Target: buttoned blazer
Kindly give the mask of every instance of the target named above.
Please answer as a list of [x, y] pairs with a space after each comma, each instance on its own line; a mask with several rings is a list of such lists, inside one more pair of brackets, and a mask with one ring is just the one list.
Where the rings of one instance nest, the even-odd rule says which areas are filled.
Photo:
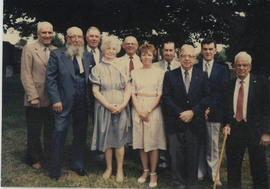
[[[168, 133], [178, 132], [185, 131], [186, 127], [190, 127], [194, 132], [202, 131], [204, 123], [204, 112], [208, 104], [208, 98], [209, 92], [207, 75], [203, 72], [198, 69], [193, 68], [191, 81], [190, 86], [188, 94], [185, 89], [185, 85], [182, 76], [181, 67], [179, 68], [165, 73], [163, 85], [162, 101], [162, 105], [168, 111], [165, 120], [166, 129]], [[194, 110], [194, 117], [190, 123], [185, 123], [179, 119], [179, 114], [187, 110]]]
[[[269, 81], [262, 77], [250, 74], [250, 79], [248, 95], [247, 110], [247, 122], [248, 128], [252, 136], [251, 140], [252, 139], [258, 141], [263, 133], [267, 133], [270, 134], [270, 124], [269, 120], [270, 118], [269, 103], [269, 90], [267, 90], [269, 86]], [[233, 79], [226, 85], [225, 90], [223, 104], [223, 109], [224, 113], [223, 118], [223, 122], [224, 126], [230, 124], [232, 129], [236, 122], [234, 118], [234, 114], [233, 105], [235, 85], [236, 79]]]
[[[167, 71], [167, 67], [165, 63], [165, 61], [163, 58], [162, 60], [157, 62], [153, 63], [153, 65], [160, 68], [165, 71]], [[171, 70], [173, 70], [180, 67], [180, 63], [175, 57], [171, 63]]]
[[[48, 60], [46, 60], [44, 48], [46, 48], [38, 41], [35, 42], [24, 47], [22, 51], [21, 62], [21, 80], [25, 91], [24, 100], [24, 105], [27, 106], [31, 106], [31, 101], [35, 99], [39, 99], [40, 101], [40, 105], [41, 107], [45, 107], [50, 105], [50, 101], [49, 100], [48, 95], [45, 84], [45, 77], [46, 69], [48, 62]], [[51, 45], [48, 47], [52, 50], [57, 48], [56, 47]]]
[[[228, 82], [229, 78], [229, 71], [227, 66], [214, 62], [213, 65], [210, 76], [208, 79], [209, 89], [210, 93], [210, 97], [209, 102], [211, 111], [210, 112], [208, 116], [208, 121], [215, 122], [221, 122], [222, 120], [222, 99], [224, 91], [224, 87], [227, 82]], [[193, 66], [197, 68], [199, 68], [202, 72], [203, 70], [203, 63], [201, 62]]]
[[[46, 84], [50, 100], [53, 105], [58, 102], [62, 102], [63, 108], [63, 114], [68, 113], [72, 107], [74, 101], [75, 89], [75, 75], [72, 57], [68, 56], [66, 53], [66, 47], [64, 47], [51, 52], [51, 54], [47, 68], [46, 77]], [[88, 78], [89, 74], [90, 62], [90, 55], [85, 50], [82, 59], [83, 69], [84, 67], [85, 83], [88, 88], [89, 79]]]

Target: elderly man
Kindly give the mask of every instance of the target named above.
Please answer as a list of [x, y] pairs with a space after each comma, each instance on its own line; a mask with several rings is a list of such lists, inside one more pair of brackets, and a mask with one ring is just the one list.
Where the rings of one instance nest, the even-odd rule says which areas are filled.
[[86, 47], [88, 52], [93, 55], [94, 59], [94, 63], [91, 64], [94, 66], [97, 64], [99, 64], [100, 61], [103, 56], [102, 52], [98, 47], [98, 46], [100, 42], [101, 36], [100, 31], [97, 27], [93, 26], [90, 26], [86, 33], [86, 37], [87, 45]]
[[[203, 178], [207, 176], [213, 181], [215, 180], [219, 156], [219, 149], [218, 145], [219, 141], [219, 133], [221, 125], [222, 119], [222, 100], [224, 85], [228, 82], [229, 78], [229, 73], [228, 69], [225, 65], [218, 63], [213, 59], [217, 51], [217, 46], [215, 41], [211, 39], [204, 39], [201, 44], [201, 53], [203, 57], [203, 61], [194, 66], [197, 67], [201, 70], [207, 73], [208, 77], [210, 94], [210, 104], [209, 109], [210, 111], [206, 117], [206, 135], [202, 139], [202, 144], [200, 150], [200, 155], [198, 175], [198, 180], [203, 180]], [[218, 174], [217, 186], [221, 186], [222, 184], [220, 181]]]
[[234, 70], [238, 78], [230, 81], [225, 89], [224, 100], [224, 115], [223, 122], [225, 126], [223, 129], [223, 134], [228, 136], [226, 148], [228, 179], [228, 185], [230, 189], [241, 189], [241, 167], [246, 147], [248, 149], [251, 173], [253, 180], [254, 189], [268, 189], [269, 187], [268, 183], [267, 168], [265, 152], [265, 147], [270, 143], [269, 102], [269, 95], [267, 89], [269, 85], [268, 81], [265, 79], [250, 73], [252, 59], [250, 55], [245, 52], [240, 52], [235, 56], [234, 65]]
[[168, 41], [163, 44], [162, 55], [163, 55], [163, 59], [160, 61], [153, 64], [154, 66], [158, 66], [159, 67], [163, 70], [166, 71], [170, 71], [179, 67], [180, 65], [180, 64], [176, 57], [175, 58], [176, 54], [175, 43], [173, 42]]
[[52, 113], [50, 108], [50, 104], [46, 88], [45, 87], [45, 77], [46, 69], [48, 62], [48, 58], [51, 50], [55, 49], [57, 47], [52, 46], [51, 43], [54, 35], [53, 30], [53, 26], [48, 22], [39, 22], [37, 26], [37, 31], [38, 41], [34, 43], [27, 45], [23, 48], [21, 60], [21, 80], [25, 91], [24, 104], [26, 112], [27, 130], [27, 162], [32, 165], [32, 167], [36, 169], [40, 169], [41, 167], [42, 154], [43, 152], [40, 139], [42, 127], [43, 127], [43, 134], [44, 154], [50, 154], [51, 144], [51, 134], [53, 126], [53, 118]]
[[127, 36], [124, 41], [123, 46], [124, 49], [126, 53], [125, 55], [119, 58], [119, 60], [126, 70], [127, 73], [130, 73], [133, 69], [137, 69], [142, 67], [142, 64], [139, 57], [136, 53], [138, 47], [138, 43], [136, 38], [133, 36]]
[[51, 102], [53, 107], [55, 120], [55, 127], [53, 131], [52, 140], [53, 142], [50, 175], [51, 178], [57, 180], [61, 174], [61, 170], [60, 166], [68, 127], [71, 115], [73, 118], [73, 129], [72, 160], [71, 169], [81, 176], [86, 175], [84, 160], [86, 141], [86, 136], [88, 119], [87, 104], [87, 89], [89, 80], [88, 79], [90, 63], [89, 54], [84, 51], [84, 42], [83, 33], [81, 29], [77, 27], [72, 27], [67, 30], [66, 41], [66, 47], [53, 51], [51, 54], [47, 68], [46, 77], [46, 84]]
[[190, 45], [182, 45], [180, 53], [180, 68], [165, 73], [163, 87], [163, 91], [162, 102], [168, 112], [167, 117], [166, 129], [168, 133], [169, 149], [171, 160], [171, 171], [173, 182], [175, 188], [182, 189], [186, 188], [186, 184], [189, 189], [193, 189], [197, 188], [198, 160], [198, 154], [199, 138], [202, 132], [204, 123], [204, 113], [208, 105], [208, 84], [207, 75], [203, 72], [193, 67], [193, 66], [196, 61], [195, 49]]

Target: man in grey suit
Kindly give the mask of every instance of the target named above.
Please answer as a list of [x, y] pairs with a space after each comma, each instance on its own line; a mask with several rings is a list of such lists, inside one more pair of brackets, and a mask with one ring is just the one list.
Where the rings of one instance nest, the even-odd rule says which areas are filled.
[[46, 75], [46, 84], [51, 102], [53, 107], [55, 120], [55, 126], [52, 137], [53, 142], [50, 175], [51, 178], [57, 180], [61, 174], [61, 168], [60, 166], [68, 127], [71, 115], [73, 118], [73, 129], [72, 160], [71, 169], [81, 176], [87, 175], [85, 168], [84, 161], [86, 142], [86, 136], [88, 119], [87, 104], [87, 90], [89, 79], [88, 79], [90, 63], [90, 55], [84, 51], [84, 42], [83, 33], [81, 29], [77, 27], [72, 27], [67, 30], [66, 41], [66, 47], [64, 47], [52, 52], [48, 63]]
[[163, 59], [160, 61], [153, 64], [155, 66], [159, 67], [163, 70], [166, 71], [170, 71], [179, 67], [180, 67], [180, 63], [178, 59], [176, 58], [176, 54], [175, 43], [173, 42], [168, 41], [163, 44], [162, 55], [163, 55]]
[[[46, 88], [45, 87], [45, 76], [48, 59], [51, 50], [57, 48], [51, 45], [53, 37], [53, 26], [48, 22], [39, 22], [37, 26], [37, 33], [38, 39], [35, 43], [29, 44], [24, 47], [22, 52], [21, 63], [21, 80], [25, 91], [24, 104], [26, 113], [27, 129], [27, 162], [35, 169], [40, 169], [41, 167], [42, 153], [46, 154], [50, 154], [51, 142], [51, 133], [53, 125], [52, 113], [50, 109], [50, 104]], [[42, 127], [43, 127], [43, 137], [44, 151], [43, 151], [40, 139]]]

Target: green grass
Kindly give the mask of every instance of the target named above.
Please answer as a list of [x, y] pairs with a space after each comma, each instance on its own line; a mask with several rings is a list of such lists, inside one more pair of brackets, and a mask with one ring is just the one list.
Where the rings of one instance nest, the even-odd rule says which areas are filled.
[[[144, 184], [138, 184], [136, 179], [140, 176], [142, 169], [140, 163], [129, 160], [125, 160], [124, 167], [126, 177], [123, 183], [120, 184], [115, 181], [115, 176], [113, 176], [108, 180], [104, 181], [101, 176], [105, 168], [104, 164], [97, 163], [92, 158], [90, 150], [91, 137], [92, 133], [92, 125], [89, 121], [87, 145], [88, 149], [87, 155], [86, 168], [88, 172], [88, 176], [80, 177], [69, 169], [69, 164], [71, 157], [71, 148], [72, 132], [70, 127], [67, 138], [65, 147], [64, 158], [62, 165], [62, 177], [57, 181], [53, 181], [48, 177], [49, 167], [49, 162], [44, 162], [42, 170], [35, 170], [25, 163], [26, 143], [26, 130], [25, 115], [23, 103], [23, 96], [24, 92], [18, 75], [3, 81], [3, 101], [2, 130], [2, 166], [1, 185], [4, 187], [70, 187], [97, 188], [148, 188], [148, 183]], [[242, 176], [243, 188], [247, 189], [251, 188], [252, 184], [248, 162], [248, 156], [246, 155], [243, 164]], [[158, 172], [158, 184], [159, 188], [170, 188], [171, 186], [170, 175], [168, 170], [164, 170]], [[221, 181], [226, 184], [226, 159], [224, 158], [222, 163], [221, 172]], [[206, 189], [213, 188], [210, 182], [206, 181], [199, 183]], [[223, 140], [221, 135], [220, 141]]]

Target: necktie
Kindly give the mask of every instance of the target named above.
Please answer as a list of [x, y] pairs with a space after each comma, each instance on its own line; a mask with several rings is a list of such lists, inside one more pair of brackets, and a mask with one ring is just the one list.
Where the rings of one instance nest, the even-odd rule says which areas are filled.
[[168, 62], [167, 67], [167, 71], [171, 71], [170, 64], [172, 63]]
[[46, 61], [50, 60], [49, 59], [50, 54], [50, 50], [49, 47], [46, 47], [44, 48]]
[[188, 71], [186, 71], [184, 72], [185, 76], [185, 82], [186, 92], [188, 93], [190, 85], [190, 80]]
[[77, 60], [76, 56], [74, 56], [73, 61], [73, 63], [75, 75], [79, 75], [80, 71], [79, 65]]
[[242, 119], [243, 121], [243, 110], [244, 94], [244, 88], [243, 83], [245, 82], [241, 80], [240, 83], [241, 85], [239, 89], [238, 97], [237, 102], [236, 115], [236, 119], [239, 123]]
[[205, 67], [205, 73], [206, 71], [208, 78], [209, 76], [209, 69], [210, 65], [209, 62], [206, 62]]
[[134, 64], [132, 59], [134, 58], [132, 56], [128, 57], [130, 58], [129, 68], [129, 72], [131, 72], [134, 68]]

